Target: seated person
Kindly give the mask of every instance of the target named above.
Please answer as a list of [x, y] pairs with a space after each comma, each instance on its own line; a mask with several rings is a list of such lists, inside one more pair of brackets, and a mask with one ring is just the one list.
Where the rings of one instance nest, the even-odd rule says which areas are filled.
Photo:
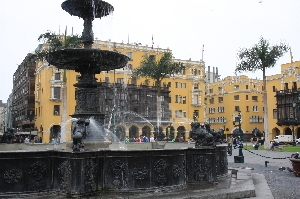
[[273, 146], [274, 142], [275, 141], [271, 141], [270, 144], [270, 150], [273, 151], [274, 149], [274, 144]]
[[275, 141], [274, 141], [273, 145], [274, 147], [279, 146], [279, 143]]
[[258, 150], [259, 146], [259, 142], [257, 141], [254, 146], [254, 149], [257, 150]]

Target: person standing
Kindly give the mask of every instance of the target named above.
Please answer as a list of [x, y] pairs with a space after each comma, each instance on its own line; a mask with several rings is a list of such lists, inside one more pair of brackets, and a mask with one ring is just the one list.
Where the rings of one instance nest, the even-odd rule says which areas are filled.
[[227, 138], [228, 148], [228, 153], [231, 157], [232, 153], [232, 152], [233, 138], [231, 134], [230, 137]]
[[155, 142], [155, 140], [153, 136], [150, 137], [150, 142]]
[[28, 137], [27, 135], [24, 142], [28, 144], [29, 144], [29, 140], [30, 141]]

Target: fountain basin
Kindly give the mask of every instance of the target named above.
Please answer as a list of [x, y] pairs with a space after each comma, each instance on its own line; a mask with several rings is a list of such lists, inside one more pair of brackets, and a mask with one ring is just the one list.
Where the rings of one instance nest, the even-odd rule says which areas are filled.
[[292, 158], [288, 159], [291, 161], [293, 168], [294, 174], [298, 177], [300, 177], [300, 159]]
[[55, 191], [59, 195], [91, 195], [99, 193], [113, 192], [120, 193], [164, 190], [183, 189], [190, 184], [205, 184], [209, 182], [215, 182], [219, 176], [227, 175], [228, 171], [227, 164], [226, 146], [219, 146], [216, 147], [176, 149], [136, 150], [116, 150], [104, 149], [92, 150], [79, 153], [75, 153], [64, 150], [30, 151], [12, 151], [0, 152], [0, 196], [9, 194], [11, 195], [23, 193], [30, 194], [41, 192]]
[[114, 11], [114, 10], [113, 6], [106, 2], [101, 0], [93, 0], [93, 4], [92, 2], [91, 4], [92, 0], [68, 0], [64, 2], [63, 2], [61, 6], [63, 10], [64, 10], [73, 16], [77, 16], [81, 18], [101, 18], [110, 14]]
[[61, 50], [53, 51], [47, 55], [47, 60], [49, 64], [51, 64], [60, 69], [74, 70], [77, 72], [82, 72], [87, 71], [95, 73], [93, 74], [98, 74], [102, 71], [107, 71], [117, 69], [124, 67], [127, 63], [129, 59], [126, 55], [120, 54], [121, 53], [106, 50], [92, 49], [63, 49]]

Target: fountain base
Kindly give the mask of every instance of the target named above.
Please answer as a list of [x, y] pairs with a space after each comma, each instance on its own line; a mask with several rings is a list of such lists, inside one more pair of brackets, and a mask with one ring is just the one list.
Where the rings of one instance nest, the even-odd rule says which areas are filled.
[[171, 191], [174, 189], [182, 189], [189, 185], [195, 185], [204, 186], [208, 183], [214, 183], [221, 177], [227, 176], [228, 172], [226, 146], [218, 146], [209, 148], [164, 149], [140, 150], [115, 150], [105, 149], [85, 151], [78, 153], [71, 152], [67, 150], [25, 151], [10, 151], [0, 152], [0, 160], [1, 164], [0, 177], [0, 195], [7, 195], [8, 192], [11, 196], [23, 194], [36, 194], [40, 192], [45, 192], [56, 191], [56, 195], [80, 196], [110, 193], [134, 193], [160, 191]]

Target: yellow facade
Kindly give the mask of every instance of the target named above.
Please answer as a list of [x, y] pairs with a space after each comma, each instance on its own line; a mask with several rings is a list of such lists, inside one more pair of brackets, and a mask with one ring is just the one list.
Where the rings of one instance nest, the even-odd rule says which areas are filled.
[[219, 128], [225, 129], [226, 136], [233, 133], [238, 128], [238, 122], [235, 122], [235, 117], [238, 117], [239, 110], [241, 117], [241, 129], [246, 137], [244, 138], [248, 139], [251, 137], [253, 129], [256, 127], [263, 133], [263, 115], [262, 86], [262, 80], [255, 79], [251, 79], [246, 76], [242, 75], [243, 76], [229, 76], [219, 81], [208, 84], [206, 98], [206, 122], [210, 123], [212, 128], [216, 130], [221, 129]]
[[[202, 123], [206, 122], [211, 124], [211, 127], [216, 130], [223, 128], [226, 135], [231, 134], [238, 129], [238, 123], [233, 123], [240, 109], [241, 119], [241, 128], [247, 139], [251, 137], [252, 130], [257, 127], [262, 133], [264, 121], [263, 114], [264, 111], [262, 93], [262, 80], [249, 78], [246, 76], [229, 76], [221, 80], [210, 83], [205, 83], [205, 63], [202, 61], [182, 60], [173, 58], [174, 60], [185, 64], [186, 70], [181, 73], [170, 77], [163, 80], [163, 84], [169, 86], [171, 101], [169, 105], [172, 115], [169, 121], [175, 130], [175, 135], [184, 135], [187, 140], [194, 112], [196, 111], [198, 115], [198, 121]], [[79, 74], [73, 71], [66, 71], [66, 82], [63, 81], [64, 71], [48, 65], [46, 62], [38, 62], [36, 69], [35, 109], [37, 117], [35, 126], [38, 128], [38, 135], [43, 138], [43, 143], [48, 143], [53, 137], [50, 131], [56, 131], [55, 127], [60, 127], [62, 132], [66, 132], [66, 140], [71, 140], [71, 116], [75, 111], [75, 87], [73, 86], [77, 81]], [[139, 67], [141, 61], [146, 53], [156, 56], [157, 60], [166, 52], [172, 51], [170, 49], [154, 48], [132, 44], [117, 43], [108, 41], [95, 41], [93, 47], [105, 50], [117, 51], [131, 58], [126, 67], [113, 71], [104, 71], [100, 74], [95, 75], [98, 81], [104, 81], [128, 84], [133, 83], [132, 73], [132, 69]], [[291, 131], [291, 126], [278, 126], [276, 115], [276, 91], [294, 87], [298, 80], [300, 61], [281, 65], [281, 74], [273, 75], [267, 77], [268, 104], [268, 115], [269, 119], [268, 123], [270, 138], [280, 134], [285, 134]], [[135, 84], [138, 85], [154, 85], [154, 80], [143, 78], [137, 78]], [[55, 106], [59, 106], [59, 113], [55, 114]], [[58, 92], [53, 90], [60, 88], [58, 97], [53, 95]], [[143, 126], [138, 126], [140, 135]], [[164, 134], [167, 130], [167, 126], [163, 126]], [[298, 132], [298, 127], [295, 127], [295, 132]], [[128, 135], [128, 126], [126, 130], [126, 135]], [[296, 134], [298, 138], [300, 135]]]
[[[268, 123], [268, 127], [270, 131], [270, 139], [271, 139], [278, 135], [282, 135], [291, 134], [292, 130], [292, 125], [286, 126], [287, 125], [279, 126], [277, 124], [277, 115], [276, 100], [275, 96], [277, 91], [290, 90], [295, 89], [295, 90], [299, 89], [300, 84], [299, 83], [299, 77], [300, 71], [299, 69], [300, 65], [300, 61], [295, 61], [297, 62], [282, 64], [281, 67], [281, 72], [280, 74], [272, 75], [267, 77], [267, 86], [266, 88], [268, 92], [267, 91], [268, 99], [268, 115], [269, 119]], [[300, 133], [297, 131], [300, 130], [298, 126], [295, 126], [294, 129], [296, 138], [300, 138]]]
[[[53, 137], [50, 131], [56, 131], [59, 126], [62, 132], [66, 132], [66, 140], [71, 140], [71, 125], [72, 121], [70, 115], [74, 113], [76, 104], [75, 97], [75, 88], [73, 84], [77, 83], [76, 78], [80, 74], [73, 71], [66, 71], [66, 84], [63, 80], [64, 71], [48, 65], [46, 62], [38, 62], [36, 69], [36, 90], [35, 95], [36, 105], [35, 103], [37, 117], [36, 124], [39, 130], [39, 136], [43, 138], [43, 143], [49, 142]], [[178, 134], [183, 135], [187, 139], [194, 111], [196, 110], [199, 115], [199, 121], [204, 121], [204, 106], [205, 84], [205, 65], [203, 61], [181, 60], [174, 58], [174, 61], [181, 62], [186, 66], [186, 70], [169, 78], [164, 79], [163, 84], [169, 86], [171, 98], [170, 109], [172, 112], [172, 117], [169, 122], [175, 129], [175, 136]], [[170, 49], [152, 48], [147, 46], [143, 46], [132, 44], [117, 43], [108, 41], [95, 41], [94, 48], [98, 48], [102, 50], [108, 50], [117, 51], [122, 54], [126, 55], [131, 58], [126, 67], [112, 71], [104, 71], [100, 74], [95, 75], [98, 81], [105, 81], [128, 84], [132, 82], [132, 69], [139, 67], [141, 61], [146, 53], [156, 56], [158, 61], [165, 51], [169, 53]], [[136, 78], [136, 85], [154, 85], [153, 79], [140, 78]], [[59, 106], [59, 113], [55, 113], [55, 107]], [[53, 96], [60, 90], [59, 96]], [[138, 131], [141, 135], [142, 125]], [[128, 128], [125, 133], [128, 135]], [[63, 100], [65, 95], [67, 100]], [[163, 130], [166, 131], [166, 125]], [[65, 109], [66, 113], [62, 114]]]

